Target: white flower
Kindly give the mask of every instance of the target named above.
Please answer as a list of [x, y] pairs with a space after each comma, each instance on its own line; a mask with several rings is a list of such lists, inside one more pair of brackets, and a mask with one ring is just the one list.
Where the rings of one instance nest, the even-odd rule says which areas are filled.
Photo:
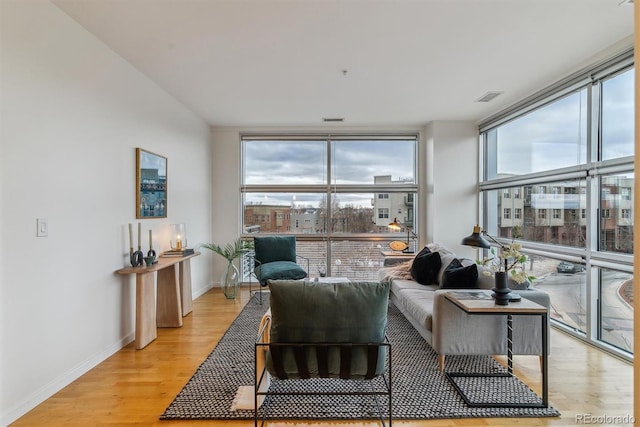
[[509, 272], [512, 279], [518, 283], [522, 283], [528, 280], [533, 280], [535, 277], [527, 275], [524, 269], [524, 263], [528, 257], [521, 253], [522, 245], [513, 241], [507, 246], [501, 246], [501, 253], [497, 257], [495, 253], [495, 248], [490, 248], [491, 257], [485, 258], [481, 261], [477, 261], [478, 264], [487, 267], [482, 273], [487, 276], [493, 276], [495, 272], [504, 271]]

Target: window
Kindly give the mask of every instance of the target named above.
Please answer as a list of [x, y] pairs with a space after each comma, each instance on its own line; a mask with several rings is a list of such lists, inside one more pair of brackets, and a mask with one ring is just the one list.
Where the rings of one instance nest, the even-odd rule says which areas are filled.
[[[300, 254], [309, 258], [312, 277], [320, 264], [327, 264], [327, 274], [339, 274], [353, 279], [377, 280], [377, 272], [384, 260], [379, 248], [394, 240], [406, 240], [408, 231], [415, 228], [418, 187], [416, 173], [417, 135], [381, 136], [328, 135], [304, 136], [274, 136], [242, 135], [241, 182], [243, 235], [266, 234], [293, 234], [297, 236], [297, 249]], [[394, 232], [387, 226], [394, 219], [400, 222], [401, 230]], [[415, 244], [415, 240], [410, 233], [410, 243]]]
[[602, 159], [605, 160], [634, 155], [634, 89], [634, 69], [629, 69], [602, 82]]
[[[503, 125], [491, 129], [486, 132], [486, 140], [489, 148], [488, 153], [493, 157], [486, 163], [493, 166], [487, 170], [487, 179], [494, 179], [502, 177], [528, 174], [577, 165], [586, 161], [587, 111], [587, 89], [570, 94], [554, 102], [545, 105]], [[542, 122], [546, 126], [539, 126]]]
[[629, 272], [621, 271], [605, 268], [598, 268], [598, 285], [600, 300], [601, 321], [599, 326], [598, 335], [599, 339], [607, 343], [627, 352], [633, 352], [633, 284], [633, 275]]
[[503, 192], [503, 198], [510, 198], [510, 189], [504, 189]]
[[510, 208], [506, 208], [504, 209], [504, 213], [503, 215], [504, 219], [510, 219], [511, 215], [511, 210]]
[[[633, 286], [633, 210], [635, 186], [634, 163], [634, 92], [635, 71], [632, 48], [622, 54], [572, 75], [479, 124], [484, 165], [482, 178], [479, 187], [483, 201], [481, 214], [484, 228], [505, 244], [515, 237], [523, 246], [523, 251], [531, 250], [530, 267], [535, 276], [534, 287], [548, 291], [553, 307], [552, 324], [581, 339], [631, 360], [633, 356]], [[508, 205], [502, 193], [509, 188], [513, 198]], [[514, 208], [514, 219], [508, 219], [504, 213], [507, 208]]]
[[[631, 213], [632, 203], [630, 196], [633, 190], [634, 182], [634, 174], [603, 175], [600, 180], [602, 190], [600, 204], [601, 211], [599, 248], [603, 251], [626, 253], [633, 254], [633, 224], [631, 220]], [[628, 200], [624, 195], [629, 194]]]

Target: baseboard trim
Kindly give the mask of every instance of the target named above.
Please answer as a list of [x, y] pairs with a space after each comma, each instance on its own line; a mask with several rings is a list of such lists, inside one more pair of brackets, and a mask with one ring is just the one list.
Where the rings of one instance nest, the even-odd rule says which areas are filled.
[[193, 289], [192, 292], [192, 296], [194, 300], [201, 296], [210, 290], [214, 287], [214, 286], [213, 282], [208, 285], [198, 289]]
[[9, 425], [53, 395], [101, 363], [109, 357], [123, 348], [134, 340], [134, 332], [132, 332], [116, 343], [86, 360], [75, 367], [54, 379], [37, 390], [21, 402], [21, 403], [1, 414], [0, 421], [0, 425]]
[[[98, 365], [130, 343], [134, 341], [136, 332], [132, 332], [113, 345], [98, 353], [41, 387], [26, 398], [22, 402], [6, 411], [0, 413], [0, 425], [5, 426], [15, 421], [68, 385]], [[214, 287], [213, 284], [195, 290], [192, 290], [193, 294], [193, 299], [200, 297]]]

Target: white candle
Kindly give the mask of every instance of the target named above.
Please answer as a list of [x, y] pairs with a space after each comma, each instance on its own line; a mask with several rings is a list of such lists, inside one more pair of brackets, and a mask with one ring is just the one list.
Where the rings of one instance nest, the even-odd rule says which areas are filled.
[[133, 249], [133, 242], [132, 225], [133, 224], [129, 223], [129, 232], [130, 248]]
[[151, 251], [152, 247], [152, 231], [150, 228], [149, 233], [149, 248]]
[[138, 249], [142, 248], [141, 247], [141, 223], [138, 223]]

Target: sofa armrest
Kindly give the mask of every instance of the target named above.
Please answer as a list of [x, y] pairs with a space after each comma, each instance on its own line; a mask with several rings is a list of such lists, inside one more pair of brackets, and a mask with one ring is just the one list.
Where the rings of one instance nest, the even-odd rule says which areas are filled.
[[550, 298], [548, 293], [537, 289], [532, 288], [525, 290], [518, 290], [512, 291], [529, 300], [541, 305], [549, 309], [550, 307]]

